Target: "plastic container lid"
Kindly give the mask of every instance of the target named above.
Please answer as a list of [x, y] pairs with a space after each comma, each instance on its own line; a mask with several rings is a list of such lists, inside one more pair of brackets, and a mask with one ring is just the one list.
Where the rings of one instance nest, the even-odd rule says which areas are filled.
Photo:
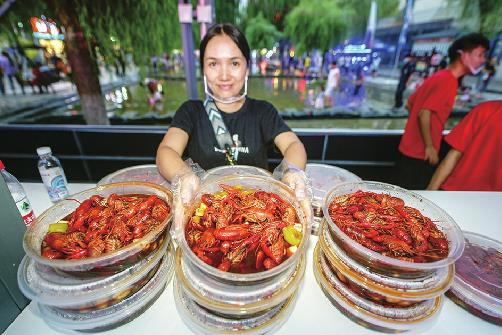
[[312, 204], [314, 218], [312, 226], [312, 234], [318, 235], [321, 222], [323, 217], [322, 206], [324, 199], [329, 191], [334, 187], [342, 183], [352, 181], [361, 181], [362, 179], [356, 175], [344, 169], [335, 166], [324, 164], [309, 163], [306, 166], [305, 172], [310, 179], [312, 184], [312, 191], [313, 195]]
[[206, 182], [226, 176], [241, 175], [245, 176], [246, 175], [254, 175], [268, 177], [272, 178], [272, 174], [268, 171], [264, 169], [258, 167], [243, 165], [234, 165], [230, 166], [226, 165], [207, 170], [205, 175], [202, 178], [202, 182]]
[[[78, 278], [58, 271], [48, 266], [36, 263], [35, 261], [25, 256], [20, 265], [18, 271], [18, 283], [20, 289], [26, 297], [34, 301], [46, 305], [69, 309], [84, 308], [99, 304], [104, 300], [109, 299], [116, 295], [120, 295], [125, 294], [124, 290], [132, 289], [135, 284], [145, 277], [149, 275], [150, 271], [155, 269], [161, 259], [165, 255], [169, 245], [169, 253], [173, 254], [174, 247], [172, 243], [168, 244], [165, 240], [159, 250], [127, 269], [123, 271], [107, 277], [87, 278]], [[174, 262], [171, 258], [167, 262]]]
[[334, 166], [325, 164], [307, 163], [305, 171], [310, 180], [311, 178], [313, 195], [315, 200], [319, 200], [321, 203], [318, 205], [322, 206], [322, 202], [329, 191], [336, 186], [344, 182], [361, 181], [362, 179], [356, 175], [344, 169]]
[[172, 259], [175, 256], [171, 253], [162, 259], [159, 269], [152, 279], [140, 290], [130, 297], [115, 305], [102, 309], [96, 310], [86, 313], [81, 313], [64, 310], [44, 305], [39, 303], [38, 306], [42, 316], [47, 323], [52, 327], [59, 329], [87, 331], [92, 331], [94, 332], [108, 330], [117, 327], [134, 319], [148, 309], [164, 290], [166, 284], [172, 277], [174, 270]]
[[114, 172], [102, 178], [98, 183], [98, 185], [120, 182], [133, 181], [141, 181], [154, 183], [171, 189], [171, 184], [162, 176], [158, 170], [157, 166], [154, 164], [148, 164], [146, 165], [139, 165], [125, 168]]
[[456, 272], [455, 279], [450, 291], [453, 294], [465, 304], [467, 309], [479, 316], [497, 324], [502, 325], [502, 243], [488, 237], [472, 232], [464, 232], [464, 236], [466, 241], [466, 247], [460, 259], [455, 262]]
[[36, 149], [37, 154], [40, 156], [48, 154], [51, 154], [52, 152], [50, 147], [46, 146], [42, 147], [40, 147]]
[[[343, 183], [332, 189], [325, 199], [323, 206], [323, 212], [335, 242], [353, 258], [377, 272], [391, 276], [414, 278], [422, 277], [427, 273], [452, 264], [461, 256], [464, 248], [464, 240], [462, 232], [454, 219], [441, 208], [429, 200], [415, 193], [394, 185], [371, 181]], [[429, 217], [444, 234], [448, 242], [449, 250], [447, 257], [437, 261], [425, 263], [415, 263], [386, 256], [365, 247], [345, 234], [331, 218], [328, 209], [331, 202], [337, 197], [354, 193], [359, 190], [389, 195], [404, 200], [405, 205], [415, 208], [424, 216]]]
[[[442, 296], [428, 300], [408, 308], [387, 308], [367, 300], [361, 298], [345, 287], [332, 272], [324, 272], [322, 260], [322, 252], [318, 243], [314, 252], [314, 274], [318, 283], [325, 294], [336, 307], [341, 310], [343, 314], [352, 319], [356, 322], [368, 328], [388, 332], [415, 330], [430, 327], [442, 306]], [[328, 265], [325, 261], [323, 265]]]
[[453, 281], [454, 273], [454, 264], [441, 268], [420, 278], [407, 279], [403, 278], [386, 276], [375, 272], [369, 268], [360, 264], [348, 256], [331, 238], [327, 223], [322, 226], [319, 242], [321, 248], [324, 254], [332, 265], [342, 272], [344, 276], [372, 291], [391, 298], [413, 300], [421, 300], [434, 298], [442, 294], [448, 290]]
[[259, 334], [270, 333], [281, 327], [290, 316], [294, 306], [297, 294], [297, 290], [285, 301], [279, 305], [261, 313], [245, 318], [234, 318], [215, 313], [207, 309], [200, 306], [194, 301], [187, 297], [179, 282], [176, 280], [174, 284], [174, 294], [175, 302], [178, 312], [185, 323], [195, 334]]
[[227, 282], [212, 276], [208, 276], [203, 272], [199, 268], [183, 257], [182, 251], [179, 247], [176, 254], [176, 263], [175, 268], [177, 281], [179, 282], [187, 296], [198, 304], [209, 309], [227, 315], [234, 315], [239, 316], [250, 315], [258, 313], [276, 306], [289, 297], [298, 287], [302, 281], [305, 270], [305, 256], [303, 255], [299, 260], [297, 266], [287, 270], [276, 277], [258, 282], [240, 285], [231, 282]]

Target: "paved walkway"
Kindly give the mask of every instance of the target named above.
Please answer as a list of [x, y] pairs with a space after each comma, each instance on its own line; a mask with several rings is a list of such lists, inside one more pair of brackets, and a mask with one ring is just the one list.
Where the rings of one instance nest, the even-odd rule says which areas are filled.
[[[63, 101], [73, 97], [78, 97], [76, 87], [68, 81], [62, 81], [52, 84], [49, 89], [49, 93], [38, 93], [38, 87], [33, 91], [30, 86], [25, 86], [25, 94], [21, 94], [21, 88], [15, 82], [15, 92], [11, 91], [10, 83], [6, 80], [6, 95], [0, 95], [0, 118], [5, 118], [37, 107], [50, 105], [59, 101]], [[123, 78], [116, 76], [114, 72], [111, 72], [104, 69], [101, 70], [100, 81], [102, 87], [127, 80], [138, 80], [138, 70], [135, 68], [128, 68], [126, 72], [127, 76]]]

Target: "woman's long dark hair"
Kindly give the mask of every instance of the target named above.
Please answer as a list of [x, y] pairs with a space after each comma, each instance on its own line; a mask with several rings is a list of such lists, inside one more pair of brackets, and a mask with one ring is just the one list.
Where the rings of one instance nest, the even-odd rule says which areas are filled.
[[213, 37], [221, 35], [226, 35], [232, 39], [232, 40], [237, 46], [245, 57], [248, 67], [250, 63], [250, 48], [244, 34], [237, 28], [233, 25], [228, 23], [223, 23], [221, 24], [216, 24], [211, 27], [210, 28], [200, 43], [200, 59], [201, 73], [203, 73], [204, 61], [204, 56], [206, 47], [208, 43]]

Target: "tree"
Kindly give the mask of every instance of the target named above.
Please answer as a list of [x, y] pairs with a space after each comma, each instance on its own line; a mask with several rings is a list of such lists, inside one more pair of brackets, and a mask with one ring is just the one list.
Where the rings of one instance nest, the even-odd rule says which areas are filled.
[[276, 0], [272, 1], [268, 0], [250, 0], [247, 2], [247, 6], [245, 10], [245, 16], [243, 22], [244, 30], [246, 28], [250, 20], [257, 16], [261, 13], [267, 21], [272, 23], [276, 27], [278, 31], [283, 32], [284, 30], [285, 18], [288, 13], [299, 4], [299, 0]]
[[343, 39], [347, 35], [348, 29], [348, 22], [351, 22], [350, 18], [353, 16], [353, 12], [349, 9], [337, 6], [335, 2], [330, 0], [303, 0], [286, 16], [285, 33], [295, 45], [298, 52], [300, 53], [314, 49], [320, 49], [325, 51], [334, 45], [334, 43]]
[[500, 0], [463, 0], [454, 2], [450, 0], [449, 3], [450, 8], [456, 7], [461, 11], [459, 23], [460, 27], [472, 31], [476, 31], [484, 34], [491, 38], [496, 34], [502, 31], [502, 20], [500, 19], [502, 16], [502, 6]]
[[[81, 99], [82, 110], [87, 124], [108, 124], [99, 82], [96, 58], [100, 55], [106, 64], [114, 64], [117, 59], [123, 58], [125, 53], [132, 53], [135, 64], [142, 66], [148, 65], [151, 55], [165, 52], [171, 49], [180, 47], [180, 29], [177, 17], [177, 5], [176, 1], [156, 0], [113, 0], [101, 1], [79, 0], [48, 0], [44, 2], [33, 0], [22, 0], [14, 3], [0, 22], [2, 28], [11, 32], [18, 21], [23, 21], [28, 27], [29, 18], [43, 13], [49, 17], [53, 17], [65, 28], [65, 51], [73, 72], [74, 81]], [[9, 34], [9, 38], [14, 44], [16, 40], [16, 34]]]
[[[347, 28], [351, 36], [357, 35], [361, 36], [365, 34], [369, 14], [371, 6], [371, 0], [360, 0], [356, 1], [350, 0], [338, 0], [338, 5], [343, 8], [348, 9], [353, 13], [357, 13], [359, 15], [353, 15], [350, 20], [350, 23]], [[376, 0], [377, 8], [377, 19], [397, 15], [399, 8], [399, 0]]]
[[261, 12], [257, 16], [249, 20], [245, 30], [245, 34], [248, 41], [250, 45], [251, 49], [271, 48], [283, 35], [278, 31], [274, 25], [267, 21]]
[[77, 13], [73, 1], [65, 0], [46, 0], [47, 5], [55, 14], [57, 20], [65, 29], [65, 49], [67, 58], [72, 70], [73, 79], [76, 85], [85, 119], [87, 124], [109, 125], [109, 121], [107, 117], [99, 81], [99, 72], [95, 61], [92, 56], [87, 39], [85, 37], [83, 29], [78, 19]]
[[227, 0], [221, 1], [216, 0], [215, 3], [216, 23], [227, 23], [238, 24], [240, 23], [239, 0]]

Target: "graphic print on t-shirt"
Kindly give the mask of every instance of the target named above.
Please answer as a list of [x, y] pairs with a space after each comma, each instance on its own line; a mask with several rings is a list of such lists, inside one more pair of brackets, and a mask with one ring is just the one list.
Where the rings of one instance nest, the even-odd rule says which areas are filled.
[[[239, 152], [240, 153], [250, 154], [249, 153], [249, 149], [247, 146], [243, 147], [242, 143], [239, 139], [239, 135], [237, 134], [233, 134], [232, 137], [233, 145], [231, 149], [232, 154], [234, 161], [238, 161]], [[214, 149], [215, 152], [219, 152], [220, 153], [225, 154], [225, 150], [220, 149], [215, 146]]]

